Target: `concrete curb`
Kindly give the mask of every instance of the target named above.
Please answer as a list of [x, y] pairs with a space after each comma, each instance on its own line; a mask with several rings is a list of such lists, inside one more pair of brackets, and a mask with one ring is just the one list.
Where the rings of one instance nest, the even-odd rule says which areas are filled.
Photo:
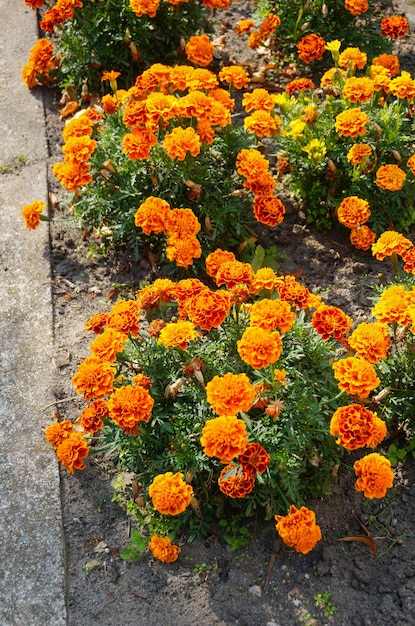
[[38, 38], [36, 14], [20, 0], [0, 0], [0, 134], [0, 396], [0, 625], [5, 626], [63, 626], [67, 623], [65, 597], [65, 565], [58, 465], [53, 451], [44, 438], [43, 429], [49, 421], [51, 412], [41, 409], [53, 401], [50, 391], [52, 385], [53, 323], [51, 295], [48, 230], [44, 222], [35, 232], [25, 229], [21, 215], [22, 207], [36, 199], [47, 202], [47, 151], [44, 116], [41, 94], [27, 89], [21, 78], [21, 68], [27, 61], [29, 51]]

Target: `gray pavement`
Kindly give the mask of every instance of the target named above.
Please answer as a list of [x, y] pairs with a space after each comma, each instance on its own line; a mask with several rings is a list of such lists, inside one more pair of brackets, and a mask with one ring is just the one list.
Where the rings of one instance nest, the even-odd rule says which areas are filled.
[[22, 207], [36, 199], [47, 202], [47, 150], [43, 106], [39, 90], [29, 91], [21, 80], [21, 68], [27, 61], [29, 51], [38, 38], [36, 14], [20, 0], [0, 0], [0, 344], [0, 626], [64, 626], [66, 621], [64, 552], [58, 465], [53, 451], [44, 438], [43, 429], [51, 419], [51, 411], [43, 408], [54, 400], [50, 393], [53, 370], [52, 357], [53, 328], [48, 235], [47, 223], [42, 223], [35, 232], [24, 228], [21, 213]]

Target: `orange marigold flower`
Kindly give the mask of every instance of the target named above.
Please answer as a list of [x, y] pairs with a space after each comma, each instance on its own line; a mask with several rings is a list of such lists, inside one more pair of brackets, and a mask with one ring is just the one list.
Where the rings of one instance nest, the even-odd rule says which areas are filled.
[[191, 486], [186, 483], [183, 478], [183, 473], [177, 471], [174, 475], [171, 471], [166, 473], [157, 475], [149, 487], [149, 492], [154, 508], [159, 512], [166, 515], [177, 515], [183, 512], [190, 503], [193, 490]]
[[206, 421], [205, 425], [202, 430], [202, 435], [200, 441], [205, 454], [210, 457], [215, 457], [219, 459], [221, 463], [228, 464], [237, 456], [241, 454], [245, 451], [248, 441], [248, 436], [246, 432], [246, 426], [245, 422], [233, 415], [223, 415]]
[[347, 228], [354, 228], [367, 222], [371, 214], [368, 202], [356, 196], [350, 196], [345, 198], [340, 204], [337, 210], [337, 217], [339, 222]]
[[245, 285], [241, 284], [233, 287], [229, 290], [231, 306], [244, 303], [248, 300], [250, 293], [249, 288]]
[[132, 380], [133, 385], [142, 387], [147, 390], [150, 390], [152, 386], [152, 379], [148, 376], [142, 373], [140, 373], [133, 377]]
[[347, 154], [347, 158], [350, 163], [354, 166], [356, 166], [366, 162], [368, 158], [372, 153], [372, 149], [370, 145], [366, 143], [357, 143], [352, 146], [349, 150]]
[[120, 72], [112, 70], [111, 71], [105, 70], [102, 75], [101, 77], [101, 81], [103, 82], [108, 80], [109, 81], [115, 81], [121, 74]]
[[[235, 28], [235, 32], [239, 35], [249, 33], [255, 25], [253, 21], [249, 19], [242, 19], [244, 20], [240, 20]], [[39, 0], [42, 1], [44, 0]]]
[[305, 107], [304, 110], [303, 114], [301, 119], [307, 124], [314, 125], [318, 118], [319, 112], [318, 114], [318, 110], [313, 104]]
[[206, 271], [207, 275], [215, 279], [217, 272], [219, 268], [223, 263], [236, 260], [235, 256], [232, 252], [220, 249], [217, 249], [211, 253], [207, 256], [205, 261]]
[[130, 160], [138, 160], [147, 159], [151, 157], [150, 151], [152, 147], [157, 144], [157, 138], [153, 131], [143, 128], [134, 127], [132, 133], [124, 134], [121, 145], [124, 154], [127, 154]]
[[194, 296], [190, 302], [187, 310], [187, 314], [190, 320], [197, 326], [203, 330], [209, 331], [220, 326], [226, 318], [229, 312], [231, 304], [230, 294], [226, 291], [221, 290], [213, 292], [207, 289]]
[[307, 78], [301, 78], [290, 81], [286, 86], [285, 90], [290, 96], [296, 91], [301, 92], [313, 89], [315, 89], [315, 85], [311, 79]]
[[411, 169], [412, 174], [415, 174], [415, 154], [409, 158], [407, 162], [407, 166]]
[[72, 427], [72, 423], [68, 420], [64, 420], [60, 422], [52, 422], [45, 430], [45, 436], [47, 440], [53, 447], [56, 450], [63, 441], [73, 432]]
[[399, 324], [406, 327], [411, 322], [411, 318], [409, 312], [410, 307], [414, 305], [413, 297], [411, 297], [411, 292], [406, 291], [402, 285], [394, 285], [384, 290], [381, 295], [380, 298], [372, 310], [372, 314], [375, 315], [379, 322]]
[[242, 104], [246, 111], [247, 112], [254, 110], [271, 111], [274, 107], [274, 100], [272, 96], [269, 91], [263, 88], [255, 88], [251, 93], [247, 92], [243, 94]]
[[166, 219], [170, 211], [170, 205], [164, 200], [158, 197], [149, 196], [138, 208], [134, 216], [135, 224], [136, 226], [141, 228], [146, 235], [150, 235], [152, 232], [157, 233], [166, 233], [165, 224]]
[[253, 208], [254, 214], [258, 222], [273, 227], [282, 222], [285, 214], [285, 208], [281, 200], [274, 196], [264, 196], [255, 196]]
[[29, 204], [24, 206], [22, 210], [21, 214], [25, 221], [25, 225], [27, 229], [35, 230], [39, 226], [40, 222], [40, 215], [46, 207], [45, 203], [41, 201], [36, 200]]
[[258, 49], [260, 46], [263, 40], [263, 36], [261, 32], [259, 31], [255, 31], [250, 34], [248, 40], [248, 46], [253, 49]]
[[259, 32], [263, 40], [267, 39], [267, 38], [273, 34], [276, 29], [280, 26], [281, 22], [280, 18], [276, 15], [271, 13], [262, 21], [259, 28]]
[[168, 347], [179, 347], [186, 351], [188, 342], [197, 338], [201, 335], [196, 331], [194, 325], [191, 321], [179, 320], [176, 322], [171, 322], [161, 329], [158, 339], [158, 344]]
[[269, 464], [270, 460], [270, 457], [267, 451], [258, 443], [248, 443], [248, 444], [245, 450], [238, 458], [238, 462], [242, 467], [244, 471], [254, 476], [258, 473], [264, 472]]
[[364, 13], [368, 10], [368, 0], [345, 0], [345, 9], [355, 16], [360, 15]]
[[237, 343], [237, 349], [239, 354], [243, 361], [247, 363], [254, 369], [261, 369], [276, 362], [280, 357], [282, 350], [282, 343], [280, 335], [277, 331], [270, 332], [255, 326], [246, 328], [241, 338]]
[[353, 228], [350, 233], [350, 240], [352, 245], [358, 249], [365, 250], [369, 250], [376, 239], [376, 235], [368, 226], [364, 225], [359, 227]]
[[340, 407], [334, 413], [330, 422], [330, 434], [337, 437], [337, 443], [348, 450], [353, 450], [365, 447], [375, 447], [381, 443], [387, 434], [386, 424], [374, 413], [360, 404], [356, 404]]
[[380, 261], [395, 254], [400, 255], [407, 250], [412, 247], [412, 242], [402, 234], [394, 231], [386, 231], [381, 234], [376, 242], [372, 246], [372, 253]]
[[171, 159], [176, 158], [181, 161], [185, 159], [188, 152], [195, 157], [200, 153], [200, 138], [192, 127], [182, 128], [181, 126], [173, 129], [171, 133], [167, 134], [163, 142], [163, 146]]
[[237, 154], [236, 164], [237, 170], [240, 175], [249, 180], [254, 180], [260, 175], [268, 172], [269, 164], [268, 160], [257, 150], [252, 148], [250, 149], [244, 149]]
[[340, 390], [352, 395], [356, 395], [362, 398], [367, 398], [372, 390], [379, 385], [380, 381], [372, 364], [363, 359], [352, 357], [349, 357], [333, 362], [334, 378], [339, 381], [338, 385]]
[[186, 269], [192, 264], [195, 258], [200, 258], [202, 254], [202, 248], [197, 238], [192, 235], [188, 235], [182, 236], [174, 234], [173, 236], [169, 237], [167, 241], [166, 254], [167, 259], [172, 262], [174, 261], [178, 267], [182, 267]]
[[98, 335], [91, 344], [90, 347], [91, 352], [102, 360], [111, 362], [115, 361], [118, 352], [122, 352], [124, 345], [128, 338], [126, 334], [120, 332], [114, 328], [108, 327], [102, 333]]
[[278, 129], [282, 122], [278, 115], [271, 116], [267, 111], [258, 110], [251, 113], [253, 114], [244, 118], [244, 126], [250, 133], [254, 133], [258, 137], [264, 136], [269, 137], [274, 136], [279, 133]]
[[77, 373], [71, 378], [77, 392], [83, 395], [85, 400], [92, 400], [107, 395], [112, 391], [114, 379], [114, 369], [112, 364], [102, 360], [94, 355], [86, 358], [79, 366]]
[[267, 331], [272, 331], [277, 329], [282, 333], [286, 333], [291, 329], [295, 319], [295, 315], [292, 311], [289, 303], [280, 299], [272, 300], [266, 298], [253, 302], [250, 312], [250, 325], [260, 327]]
[[[205, 142], [211, 144], [213, 141], [215, 136], [215, 132], [209, 121], [200, 120], [197, 125], [196, 131], [198, 135], [201, 142]], [[188, 192], [191, 193], [191, 191]]]
[[254, 387], [249, 380], [246, 374], [234, 374], [230, 372], [222, 376], [216, 376], [206, 384], [206, 392], [207, 400], [213, 411], [218, 414], [227, 415], [235, 415], [239, 412], [248, 412], [254, 403], [256, 392]]
[[219, 79], [222, 81], [232, 85], [237, 89], [241, 89], [248, 86], [249, 79], [249, 75], [243, 67], [236, 65], [226, 66], [221, 69], [219, 73]]
[[64, 163], [57, 162], [52, 169], [55, 176], [66, 189], [73, 192], [79, 188], [88, 184], [92, 181], [92, 177], [90, 173], [90, 165], [84, 162], [77, 162], [72, 161]]
[[148, 544], [150, 550], [153, 556], [158, 560], [164, 563], [172, 563], [176, 561], [181, 550], [178, 546], [171, 544], [171, 541], [169, 537], [160, 537], [156, 534], [152, 536], [150, 541]]
[[338, 63], [341, 68], [362, 69], [366, 65], [367, 59], [367, 54], [363, 52], [357, 47], [347, 47], [344, 51], [340, 53]]
[[139, 324], [140, 306], [138, 302], [131, 300], [119, 300], [112, 308], [108, 316], [107, 325], [127, 335], [138, 336], [139, 328]]
[[369, 70], [369, 75], [373, 82], [375, 91], [380, 91], [384, 94], [388, 93], [390, 89], [391, 75], [390, 71], [384, 67], [380, 65], [374, 65], [372, 64]]
[[341, 341], [345, 335], [349, 333], [352, 323], [352, 319], [340, 309], [334, 306], [323, 305], [322, 304], [314, 313], [311, 320], [311, 325], [324, 340], [334, 338]]
[[135, 14], [138, 17], [145, 15], [149, 17], [155, 17], [157, 10], [159, 6], [160, 0], [129, 0], [131, 9]]
[[224, 106], [228, 111], [233, 112], [235, 105], [235, 100], [230, 96], [229, 92], [224, 89], [220, 88], [210, 90], [208, 95], [216, 100]]
[[150, 417], [154, 402], [147, 389], [140, 386], [124, 386], [115, 390], [108, 401], [108, 409], [110, 418], [124, 430], [128, 434], [138, 435], [138, 424], [143, 421], [147, 422]]
[[281, 538], [286, 545], [293, 548], [299, 553], [306, 554], [312, 550], [318, 541], [322, 538], [321, 529], [316, 523], [315, 513], [302, 505], [299, 510], [292, 504], [288, 516], [275, 515], [275, 519], [277, 520], [276, 529]]
[[273, 194], [276, 184], [276, 182], [272, 176], [269, 172], [259, 173], [256, 178], [252, 178], [242, 184], [251, 191], [254, 196], [268, 196]]
[[243, 283], [249, 286], [254, 274], [252, 267], [249, 263], [245, 263], [235, 260], [233, 261], [228, 261], [221, 264], [216, 274], [215, 281], [218, 286], [225, 284], [228, 290], [229, 289], [239, 284]]
[[28, 6], [32, 8], [32, 10], [35, 10], [37, 8], [41, 8], [43, 4], [43, 0], [24, 0], [24, 3]]
[[343, 88], [343, 97], [348, 98], [352, 103], [363, 102], [370, 100], [374, 92], [374, 82], [368, 76], [358, 77], [352, 76], [346, 80], [345, 84]]
[[396, 165], [394, 164], [390, 164], [379, 167], [376, 173], [376, 184], [382, 189], [392, 191], [397, 191], [402, 189], [406, 176], [405, 172]]
[[65, 161], [87, 161], [96, 148], [97, 142], [87, 135], [76, 137], [69, 137], [67, 141], [62, 147], [62, 151], [65, 156]]
[[234, 498], [243, 498], [251, 492], [255, 483], [255, 477], [244, 469], [228, 463], [222, 470], [218, 480], [220, 491], [229, 497]]
[[119, 110], [121, 103], [114, 95], [110, 94], [105, 94], [101, 100], [101, 106], [103, 110], [106, 114], [111, 115], [115, 114]]
[[317, 60], [321, 60], [324, 54], [325, 50], [326, 43], [324, 39], [316, 34], [312, 33], [303, 37], [297, 44], [297, 47], [299, 58], [307, 64], [311, 63], [313, 61]]
[[389, 334], [388, 328], [386, 324], [378, 322], [369, 323], [361, 322], [354, 330], [347, 341], [350, 347], [356, 352], [359, 357], [363, 358], [372, 364], [385, 359], [392, 343]]
[[293, 306], [302, 309], [308, 308], [308, 305], [310, 293], [308, 289], [296, 281], [294, 276], [286, 275], [283, 282], [280, 282], [277, 287], [281, 299], [287, 301]]
[[102, 400], [96, 400], [84, 409], [79, 416], [78, 420], [84, 431], [89, 434], [94, 434], [104, 426], [103, 418], [108, 416], [108, 407], [106, 402]]
[[370, 117], [359, 108], [355, 108], [347, 109], [336, 116], [335, 129], [340, 135], [345, 136], [355, 137], [366, 133], [366, 125]]
[[177, 282], [172, 290], [171, 295], [178, 303], [178, 313], [181, 318], [187, 317], [187, 309], [191, 298], [201, 291], [208, 289], [206, 285], [199, 280], [190, 278], [191, 279], [184, 279]]
[[346, 72], [340, 68], [332, 67], [323, 74], [320, 80], [320, 86], [323, 87], [327, 85], [331, 85], [334, 83], [338, 83], [341, 78], [346, 76]]
[[264, 267], [257, 270], [250, 284], [250, 292], [255, 295], [259, 294], [263, 289], [271, 293], [277, 289], [277, 286], [283, 282], [283, 278], [277, 276], [272, 268]]
[[192, 63], [204, 67], [210, 64], [213, 59], [213, 53], [215, 49], [207, 35], [204, 34], [199, 36], [191, 36], [185, 47], [186, 56]]
[[108, 313], [103, 312], [98, 314], [93, 315], [86, 323], [85, 321], [84, 327], [88, 332], [92, 331], [97, 334], [100, 334], [105, 327], [107, 323], [108, 317]]
[[372, 65], [378, 65], [383, 67], [390, 71], [390, 75], [392, 78], [398, 75], [400, 71], [399, 59], [396, 55], [392, 54], [382, 54], [372, 59]]
[[203, 68], [194, 68], [192, 72], [187, 79], [187, 89], [190, 91], [203, 89], [208, 91], [209, 90], [217, 87], [219, 83], [217, 78], [215, 74], [211, 71]]
[[279, 370], [281, 369], [274, 369], [274, 380], [278, 382], [280, 385], [287, 386], [286, 377], [286, 371], [285, 369]]
[[176, 235], [179, 237], [196, 236], [201, 228], [200, 224], [196, 216], [192, 210], [188, 208], [176, 208], [168, 212], [165, 221], [165, 232], [170, 236]]
[[381, 33], [383, 36], [387, 36], [395, 40], [406, 35], [409, 31], [409, 26], [408, 21], [405, 17], [399, 16], [389, 16], [391, 17], [386, 17], [381, 20]]
[[415, 274], [415, 247], [413, 247], [409, 249], [404, 251], [401, 255], [402, 259], [405, 263], [403, 268], [405, 272]]
[[357, 478], [355, 485], [355, 489], [360, 492], [363, 492], [365, 497], [370, 498], [381, 498], [385, 496], [388, 488], [393, 487], [394, 475], [390, 461], [386, 458], [377, 453], [372, 453], [354, 462], [354, 468]]
[[402, 71], [400, 75], [390, 81], [389, 85], [390, 91], [392, 94], [401, 99], [405, 98], [412, 101], [415, 96], [415, 80], [413, 80], [409, 72]]
[[166, 323], [161, 319], [155, 319], [150, 323], [147, 331], [150, 336], [158, 338], [162, 329], [165, 327]]
[[89, 454], [89, 448], [85, 438], [83, 437], [81, 433], [76, 432], [72, 432], [68, 437], [63, 440], [56, 450], [57, 459], [67, 469], [69, 473], [74, 474], [74, 470], [76, 469], [80, 470], [85, 469], [85, 464], [83, 460]]

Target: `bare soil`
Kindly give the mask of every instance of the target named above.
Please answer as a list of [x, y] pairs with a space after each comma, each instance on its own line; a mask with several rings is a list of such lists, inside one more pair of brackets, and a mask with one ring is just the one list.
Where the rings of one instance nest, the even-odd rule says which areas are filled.
[[[72, 476], [63, 470], [61, 474], [63, 517], [66, 542], [68, 626], [118, 626], [143, 625], [184, 626], [203, 625], [290, 626], [296, 624], [350, 626], [405, 626], [415, 623], [415, 461], [398, 468], [394, 489], [381, 501], [368, 501], [354, 491], [354, 473], [346, 467], [340, 469], [329, 499], [308, 503], [315, 510], [324, 538], [312, 552], [305, 556], [295, 553], [280, 542], [273, 527], [255, 528], [248, 525], [252, 534], [248, 546], [233, 552], [217, 532], [203, 542], [183, 543], [179, 561], [170, 565], [161, 564], [148, 555], [138, 563], [125, 562], [119, 555], [129, 542], [132, 522], [119, 506], [112, 502], [111, 470], [91, 459], [87, 460], [87, 469]], [[106, 257], [86, 258], [89, 243], [71, 221], [58, 221], [66, 215], [59, 204], [50, 231], [53, 286], [56, 373], [53, 390], [58, 418], [74, 420], [84, 406], [72, 387], [71, 379], [81, 359], [89, 354], [89, 338], [82, 325], [93, 314], [110, 308], [117, 294], [113, 284], [137, 284], [148, 274], [149, 262], [145, 257], [136, 260], [125, 250]], [[295, 207], [287, 202], [287, 216], [282, 224], [261, 234], [263, 243], [276, 245], [278, 252], [284, 255], [281, 268], [282, 273], [297, 273], [308, 289], [321, 292], [326, 302], [342, 307], [357, 321], [363, 321], [370, 312], [372, 288], [386, 268], [367, 253], [351, 249], [346, 231], [338, 227], [325, 234], [313, 232]], [[50, 190], [61, 200], [63, 193], [50, 170], [61, 157], [61, 128], [57, 92], [49, 89], [44, 95], [50, 156], [49, 179]], [[245, 48], [231, 32], [227, 37], [228, 60], [242, 60]], [[357, 541], [340, 541], [347, 535], [366, 535], [358, 521], [362, 522], [375, 540], [377, 559], [368, 545]], [[400, 58], [411, 64], [413, 44], [411, 38]], [[229, 10], [225, 20], [231, 27], [241, 17]], [[239, 3], [240, 12], [250, 8]], [[346, 457], [346, 463], [352, 465], [351, 457]]]

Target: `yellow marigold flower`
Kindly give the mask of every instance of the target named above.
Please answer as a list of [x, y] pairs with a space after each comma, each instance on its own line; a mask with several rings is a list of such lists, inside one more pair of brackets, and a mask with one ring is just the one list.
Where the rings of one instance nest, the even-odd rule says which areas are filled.
[[368, 10], [369, 5], [367, 0], [345, 0], [345, 9], [355, 16], [360, 15], [364, 13]]
[[277, 520], [276, 529], [281, 538], [286, 545], [293, 548], [299, 553], [306, 554], [312, 550], [318, 541], [322, 538], [321, 529], [316, 523], [315, 513], [303, 505], [299, 510], [292, 504], [288, 516], [275, 515], [275, 519]]
[[346, 82], [343, 88], [343, 97], [348, 98], [352, 103], [363, 102], [370, 100], [374, 92], [374, 84], [372, 80], [368, 76], [358, 77], [352, 76], [346, 80]]
[[367, 222], [371, 214], [368, 202], [356, 196], [350, 196], [345, 198], [340, 204], [337, 210], [337, 217], [339, 222], [347, 228], [354, 228]]
[[237, 456], [244, 452], [248, 443], [248, 437], [245, 422], [233, 415], [223, 415], [206, 421], [205, 425], [202, 430], [202, 435], [200, 441], [204, 451], [207, 456], [218, 458], [220, 462], [225, 464], [229, 463]]
[[272, 116], [271, 114], [266, 111], [260, 110], [256, 110], [249, 116], [245, 117], [244, 122], [244, 126], [250, 133], [254, 133], [258, 137], [264, 136], [269, 137], [279, 134], [279, 126], [281, 126], [282, 122], [281, 118], [277, 115]]
[[147, 422], [150, 417], [154, 402], [153, 398], [149, 394], [148, 390], [140, 386], [124, 386], [115, 390], [108, 401], [108, 409], [110, 418], [124, 430], [128, 434], [138, 434], [138, 424], [143, 421]]
[[286, 381], [286, 370], [284, 369], [274, 369], [274, 380], [278, 382], [280, 385], [287, 386], [288, 384]]
[[400, 71], [399, 59], [396, 55], [392, 54], [382, 54], [372, 59], [372, 65], [381, 66], [389, 71], [392, 78], [398, 75]]
[[181, 161], [185, 159], [188, 152], [195, 157], [200, 153], [200, 138], [192, 127], [183, 128], [181, 127], [177, 127], [172, 130], [172, 132], [166, 135], [162, 145], [172, 159], [176, 158]]
[[319, 163], [323, 160], [325, 156], [327, 151], [326, 146], [324, 140], [320, 140], [314, 137], [309, 143], [302, 147], [302, 151], [306, 152], [308, 159], [315, 164]]
[[160, 537], [157, 535], [152, 535], [150, 542], [148, 544], [150, 550], [153, 556], [158, 560], [164, 563], [171, 563], [176, 561], [181, 550], [178, 546], [171, 544], [171, 541], [169, 537]]
[[346, 68], [351, 67], [351, 69], [362, 69], [366, 65], [367, 59], [367, 55], [358, 48], [356, 47], [348, 47], [339, 55], [339, 59], [338, 63], [341, 68]]
[[366, 162], [368, 158], [372, 153], [372, 149], [370, 145], [366, 143], [357, 143], [352, 146], [349, 150], [347, 154], [347, 158], [350, 163], [354, 166], [356, 166]]
[[335, 129], [340, 135], [345, 136], [355, 137], [366, 133], [366, 126], [370, 117], [359, 108], [355, 108], [347, 109], [336, 116]]
[[349, 333], [352, 323], [352, 319], [338, 307], [330, 306], [323, 304], [314, 312], [311, 321], [311, 325], [324, 340], [334, 338], [340, 341]]
[[146, 235], [150, 235], [152, 232], [157, 233], [166, 233], [165, 224], [166, 219], [170, 211], [170, 205], [164, 200], [160, 198], [152, 196], [149, 196], [138, 208], [134, 218], [136, 226], [141, 228]]
[[381, 443], [386, 436], [387, 430], [385, 422], [374, 413], [360, 404], [355, 403], [347, 406], [339, 407], [333, 415], [330, 424], [330, 433], [337, 438], [337, 443], [348, 450], [353, 450], [365, 447], [375, 447]]
[[159, 512], [166, 515], [177, 515], [185, 511], [191, 500], [192, 491], [192, 487], [185, 482], [183, 478], [183, 473], [177, 471], [174, 475], [171, 471], [166, 473], [157, 475], [149, 487], [149, 492], [154, 508]]
[[114, 379], [114, 369], [112, 363], [104, 362], [98, 357], [93, 355], [85, 359], [80, 365], [76, 374], [71, 378], [77, 392], [83, 395], [85, 400], [92, 400], [107, 395], [112, 391]]
[[110, 327], [105, 329], [102, 333], [98, 335], [90, 345], [90, 349], [92, 353], [104, 361], [112, 362], [116, 360], [117, 353], [122, 352], [124, 345], [128, 338], [128, 336], [111, 327]]
[[251, 281], [250, 288], [250, 292], [255, 295], [262, 291], [262, 290], [266, 290], [271, 293], [276, 290], [278, 284], [283, 283], [283, 278], [277, 276], [272, 268], [266, 267], [258, 269]]
[[334, 52], [336, 53], [340, 51], [341, 45], [341, 41], [339, 40], [333, 40], [329, 42], [326, 42], [326, 50], [331, 51], [329, 52]]
[[371, 453], [354, 463], [354, 468], [357, 478], [355, 485], [355, 489], [360, 492], [363, 492], [365, 497], [370, 498], [381, 498], [385, 496], [388, 488], [393, 487], [394, 475], [390, 461], [386, 458], [377, 453]]
[[400, 233], [393, 231], [386, 231], [381, 234], [376, 242], [372, 246], [372, 254], [375, 255], [378, 260], [383, 260], [393, 254], [401, 255], [405, 251], [412, 247], [412, 242]]
[[244, 20], [240, 20], [234, 30], [239, 35], [245, 34], [250, 32], [255, 25], [253, 21], [249, 19], [242, 19]]
[[401, 99], [405, 98], [412, 101], [415, 96], [415, 80], [413, 80], [409, 72], [403, 70], [400, 75], [390, 81], [389, 86], [390, 92], [397, 97]]
[[352, 229], [350, 233], [350, 240], [352, 245], [358, 249], [365, 250], [369, 250], [376, 239], [376, 235], [370, 228], [364, 225]]
[[237, 89], [241, 89], [248, 86], [249, 80], [249, 75], [243, 67], [236, 65], [226, 66], [221, 69], [219, 73], [219, 79], [222, 81], [232, 85]]
[[160, 0], [129, 0], [131, 9], [135, 14], [138, 17], [145, 15], [149, 17], [155, 17], [157, 10], [159, 6]]
[[230, 261], [235, 261], [236, 259], [235, 255], [232, 252], [220, 249], [216, 249], [215, 251], [211, 253], [207, 256], [205, 261], [206, 271], [207, 275], [214, 279], [215, 279], [219, 268], [223, 263]]
[[266, 298], [253, 302], [250, 312], [250, 325], [259, 327], [267, 331], [272, 331], [277, 329], [282, 333], [286, 333], [291, 329], [295, 319], [295, 315], [292, 311], [289, 303], [280, 299], [272, 300]]
[[275, 196], [269, 195], [255, 196], [253, 208], [254, 215], [258, 222], [273, 227], [282, 222], [286, 211], [284, 205], [280, 199]]
[[256, 392], [254, 387], [249, 380], [246, 374], [234, 374], [230, 372], [222, 376], [215, 376], [206, 384], [206, 394], [207, 400], [213, 411], [220, 415], [235, 415], [240, 412], [248, 412], [252, 406], [256, 396]]
[[226, 318], [229, 312], [231, 304], [231, 299], [230, 294], [226, 291], [221, 290], [213, 292], [207, 289], [202, 291], [191, 298], [187, 310], [188, 317], [194, 324], [203, 330], [209, 331], [220, 326]]
[[339, 381], [338, 385], [340, 390], [352, 395], [356, 395], [362, 398], [367, 398], [373, 389], [379, 385], [380, 380], [377, 376], [374, 368], [372, 364], [363, 359], [353, 357], [349, 357], [333, 362], [334, 378]]
[[29, 229], [34, 230], [39, 226], [40, 222], [40, 215], [46, 207], [45, 203], [41, 201], [36, 200], [31, 203], [23, 207], [21, 214], [24, 219], [25, 223], [25, 227]]
[[186, 351], [188, 342], [197, 338], [201, 335], [196, 331], [193, 322], [183, 320], [179, 320], [175, 322], [168, 323], [160, 332], [158, 339], [158, 343], [167, 347], [179, 347]]
[[282, 350], [282, 343], [280, 335], [277, 331], [271, 332], [255, 326], [246, 328], [241, 338], [237, 343], [237, 349], [239, 354], [243, 361], [247, 363], [254, 369], [258, 370], [276, 362], [280, 357]]
[[197, 36], [191, 36], [185, 47], [186, 55], [190, 62], [194, 63], [197, 65], [204, 67], [210, 64], [213, 59], [213, 53], [216, 48], [212, 45], [208, 36], [204, 34]]
[[221, 264], [216, 274], [215, 281], [218, 286], [225, 284], [228, 290], [229, 289], [241, 283], [244, 283], [249, 286], [254, 274], [252, 267], [249, 263], [245, 263], [236, 260], [232, 261], [228, 261]]
[[220, 491], [229, 497], [234, 498], [243, 498], [251, 492], [255, 484], [255, 475], [253, 475], [244, 468], [239, 467], [232, 464], [228, 464], [222, 470], [218, 480]]
[[397, 191], [402, 189], [404, 183], [406, 178], [406, 173], [400, 168], [394, 164], [390, 164], [379, 167], [376, 173], [376, 184], [382, 189], [392, 191]]
[[414, 307], [414, 300], [411, 296], [411, 292], [406, 291], [401, 285], [393, 285], [383, 291], [378, 301], [372, 310], [372, 314], [376, 317], [379, 322], [399, 324], [406, 327], [412, 321], [409, 313], [410, 306]]
[[383, 36], [387, 36], [395, 40], [406, 35], [409, 31], [409, 26], [407, 18], [397, 15], [399, 16], [394, 16], [386, 17], [381, 20], [381, 33]]
[[80, 432], [72, 432], [68, 437], [63, 440], [61, 444], [57, 447], [56, 452], [57, 458], [68, 471], [69, 473], [74, 474], [74, 470], [76, 469], [80, 470], [85, 469], [85, 464], [83, 460], [89, 453], [89, 448], [85, 439]]
[[271, 111], [274, 107], [274, 100], [273, 96], [269, 92], [269, 91], [263, 88], [255, 88], [251, 93], [247, 92], [243, 94], [242, 104], [246, 111], [247, 112], [254, 110]]
[[326, 43], [324, 39], [316, 34], [312, 33], [303, 37], [297, 44], [297, 49], [299, 58], [307, 64], [311, 63], [313, 61], [317, 60], [321, 60], [324, 54], [325, 50]]
[[356, 352], [358, 356], [373, 364], [381, 360], [385, 360], [389, 349], [392, 344], [389, 334], [388, 328], [386, 324], [378, 322], [369, 323], [361, 322], [354, 330], [347, 340], [350, 347]]
[[52, 422], [45, 430], [45, 438], [53, 447], [56, 450], [59, 446], [73, 431], [72, 423], [68, 420], [64, 420], [60, 422]]
[[301, 119], [295, 119], [289, 122], [290, 130], [284, 132], [283, 134], [287, 136], [291, 136], [295, 138], [297, 138], [301, 137], [306, 127], [306, 123]]

